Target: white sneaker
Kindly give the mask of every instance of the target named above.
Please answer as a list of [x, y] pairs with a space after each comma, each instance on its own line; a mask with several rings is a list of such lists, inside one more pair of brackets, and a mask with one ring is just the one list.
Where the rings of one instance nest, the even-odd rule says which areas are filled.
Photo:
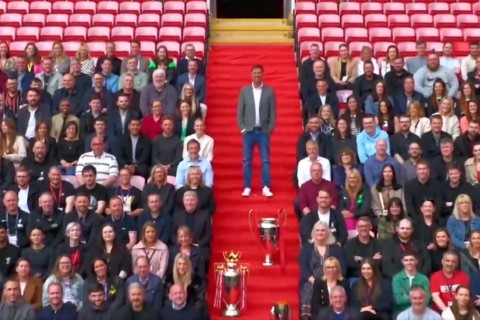
[[242, 196], [245, 197], [249, 197], [251, 194], [251, 188], [244, 188], [243, 193], [242, 191]]
[[265, 186], [264, 186], [262, 190], [262, 195], [264, 195], [266, 197], [273, 197], [273, 193], [270, 191], [269, 187]]

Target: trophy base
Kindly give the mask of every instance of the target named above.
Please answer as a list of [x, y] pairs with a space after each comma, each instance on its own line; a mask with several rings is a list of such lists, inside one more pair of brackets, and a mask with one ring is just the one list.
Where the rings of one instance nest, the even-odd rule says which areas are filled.
[[273, 264], [273, 262], [270, 256], [268, 255], [266, 256], [265, 257], [264, 262], [261, 264], [264, 266], [272, 266]]
[[228, 308], [222, 313], [223, 317], [234, 318], [236, 318], [240, 316], [240, 313], [238, 309]]

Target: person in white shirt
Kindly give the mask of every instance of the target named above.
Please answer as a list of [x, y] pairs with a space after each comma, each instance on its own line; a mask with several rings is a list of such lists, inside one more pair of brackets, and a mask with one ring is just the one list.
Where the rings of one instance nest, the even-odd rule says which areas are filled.
[[480, 319], [480, 314], [475, 308], [478, 297], [473, 298], [472, 293], [470, 288], [464, 285], [459, 285], [455, 290], [455, 300], [452, 305], [443, 311], [441, 316], [443, 320], [471, 319], [474, 320]]
[[471, 43], [470, 44], [470, 54], [466, 57], [462, 59], [460, 68], [461, 70], [462, 79], [465, 81], [467, 80], [467, 76], [469, 72], [474, 71], [476, 67], [476, 59], [478, 55], [479, 51], [479, 43], [477, 42], [473, 42]]
[[426, 293], [424, 288], [418, 285], [413, 285], [410, 289], [410, 299], [411, 307], [405, 310], [398, 315], [397, 320], [442, 320], [442, 317], [437, 313], [431, 309], [427, 307], [428, 301]]
[[364, 74], [364, 62], [369, 61], [371, 61], [373, 65], [374, 71], [374, 73], [380, 75], [380, 69], [377, 60], [373, 57], [372, 48], [368, 46], [363, 46], [361, 52], [360, 60], [358, 60], [357, 65], [357, 76], [360, 76]]
[[298, 187], [301, 187], [303, 184], [311, 179], [310, 170], [312, 163], [321, 163], [323, 170], [322, 179], [326, 180], [331, 181], [331, 168], [330, 161], [326, 158], [319, 156], [319, 148], [317, 142], [313, 140], [309, 140], [306, 144], [307, 157], [299, 161], [297, 168], [297, 173]]
[[205, 159], [211, 162], [213, 160], [214, 152], [214, 142], [213, 138], [205, 134], [205, 128], [204, 119], [199, 118], [194, 121], [194, 127], [195, 133], [186, 137], [184, 143], [183, 156], [184, 160], [188, 155], [187, 145], [189, 141], [193, 139], [197, 140], [200, 144], [200, 156]]
[[440, 65], [447, 68], [451, 70], [456, 74], [460, 73], [460, 62], [456, 58], [452, 57], [453, 50], [453, 46], [452, 42], [445, 42], [443, 49], [443, 55], [440, 59]]

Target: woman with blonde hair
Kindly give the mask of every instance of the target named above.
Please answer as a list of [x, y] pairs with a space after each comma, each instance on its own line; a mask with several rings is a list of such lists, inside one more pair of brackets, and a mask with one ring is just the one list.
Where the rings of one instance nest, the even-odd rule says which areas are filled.
[[334, 118], [332, 108], [330, 105], [326, 104], [320, 107], [318, 112], [318, 116], [320, 120], [320, 131], [326, 135], [329, 136], [333, 135], [335, 128], [336, 123]]
[[150, 264], [151, 272], [164, 279], [167, 270], [169, 259], [169, 253], [168, 248], [165, 243], [158, 239], [158, 232], [155, 223], [150, 221], [145, 223], [141, 231], [140, 242], [135, 245], [132, 249], [132, 264], [140, 257], [143, 256], [147, 257]]
[[453, 105], [453, 99], [446, 97], [441, 100], [439, 107], [439, 111], [435, 114], [440, 114], [443, 120], [442, 131], [449, 133], [452, 137], [454, 139], [460, 135], [460, 123], [457, 116], [454, 114]]
[[464, 249], [468, 247], [470, 235], [474, 231], [480, 230], [480, 218], [475, 215], [471, 198], [466, 194], [460, 194], [456, 199], [452, 215], [448, 218], [446, 226], [451, 236], [453, 245], [455, 249]]
[[142, 192], [142, 200], [144, 208], [147, 208], [147, 199], [150, 194], [156, 194], [160, 195], [162, 202], [162, 207], [165, 212], [169, 214], [173, 213], [173, 209], [175, 204], [175, 187], [167, 181], [167, 170], [164, 165], [159, 164], [154, 166], [153, 166], [150, 172], [150, 177]]
[[204, 103], [200, 103], [198, 99], [196, 98], [194, 86], [189, 83], [186, 83], [183, 87], [180, 94], [180, 100], [183, 101], [187, 101], [190, 105], [192, 108], [192, 112], [195, 118], [201, 118], [205, 119], [206, 117], [207, 111], [207, 107]]
[[199, 210], [207, 210], [213, 216], [216, 206], [212, 190], [211, 188], [204, 185], [203, 176], [201, 169], [197, 166], [193, 166], [188, 169], [185, 185], [176, 191], [176, 207], [184, 209], [183, 200], [183, 196], [185, 192], [191, 190], [196, 192], [198, 197], [198, 204]]
[[408, 105], [407, 114], [411, 117], [411, 122], [410, 131], [420, 137], [426, 132], [431, 131], [431, 126], [430, 121], [425, 115], [425, 108], [418, 101], [414, 101]]
[[52, 46], [51, 56], [53, 60], [54, 66], [54, 71], [57, 72], [61, 73], [63, 75], [69, 72], [70, 68], [70, 59], [66, 54], [64, 50], [64, 48], [61, 42], [55, 41]]
[[24, 137], [17, 134], [17, 128], [16, 124], [14, 120], [10, 118], [3, 119], [1, 126], [1, 130], [2, 134], [0, 135], [1, 141], [4, 147], [4, 158], [13, 162], [17, 169], [20, 163], [27, 155], [27, 143]]
[[464, 272], [471, 278], [474, 274], [478, 272], [480, 268], [480, 229], [475, 231], [471, 232], [470, 236], [468, 240], [468, 247], [464, 250], [459, 250], [460, 260], [460, 269]]
[[203, 258], [201, 250], [198, 246], [193, 245], [193, 236], [191, 231], [188, 226], [181, 226], [177, 231], [177, 240], [176, 244], [169, 246], [169, 257], [170, 257], [168, 274], [171, 274], [173, 272], [174, 260], [179, 253], [186, 254], [190, 259], [192, 265], [192, 269], [195, 275], [197, 275], [203, 279], [205, 276], [205, 262]]
[[75, 58], [80, 62], [81, 66], [81, 73], [85, 74], [89, 76], [92, 76], [95, 71], [95, 64], [92, 58], [91, 57], [88, 46], [86, 43], [82, 43], [77, 51], [75, 55]]
[[178, 115], [175, 121], [175, 131], [176, 135], [180, 137], [181, 141], [184, 142], [186, 137], [194, 133], [194, 122], [196, 118], [193, 113], [191, 105], [186, 101], [180, 101], [178, 105]]

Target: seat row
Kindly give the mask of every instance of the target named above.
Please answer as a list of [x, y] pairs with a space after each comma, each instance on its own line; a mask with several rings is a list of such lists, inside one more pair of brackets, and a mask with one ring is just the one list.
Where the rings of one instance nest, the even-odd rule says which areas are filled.
[[398, 14], [386, 15], [382, 14], [369, 14], [365, 15], [359, 14], [347, 14], [343, 15], [333, 14], [322, 14], [317, 17], [315, 14], [300, 14], [295, 17], [296, 28], [309, 27], [339, 27], [343, 28], [354, 27], [364, 27], [368, 28], [373, 27], [411, 27], [415, 28], [420, 27], [436, 27], [438, 28], [453, 27], [463, 28], [468, 27], [480, 27], [480, 21], [478, 15], [472, 14], [461, 14], [456, 16], [451, 14], [438, 14], [434, 15], [426, 14], [414, 14], [410, 16], [405, 14]]
[[480, 2], [476, 2], [472, 3], [464, 2], [453, 3], [441, 2], [421, 3], [417, 2], [413, 3], [393, 2], [388, 2], [384, 3], [378, 2], [365, 2], [361, 3], [355, 2], [344, 2], [340, 3], [334, 2], [321, 2], [317, 3], [307, 2], [297, 2], [295, 5], [295, 14], [302, 14], [306, 13], [313, 14], [361, 14], [382, 13], [386, 15], [393, 14], [405, 14], [409, 15], [421, 13], [438, 14], [451, 14], [455, 15], [459, 14], [480, 13]]
[[165, 27], [185, 27], [197, 26], [206, 27], [207, 23], [207, 19], [205, 14], [194, 13], [183, 15], [175, 13], [169, 13], [161, 15], [152, 13], [136, 15], [137, 14], [96, 14], [92, 15], [88, 14], [51, 14], [47, 15], [41, 14], [27, 14], [23, 15], [16, 13], [8, 13], [0, 15], [0, 26], [4, 27], [9, 26], [17, 28], [22, 26], [31, 27], [59, 26], [62, 27], [74, 26], [85, 27], [107, 27], [112, 28], [115, 26], [138, 27], [142, 26]]
[[[395, 1], [387, 0], [376, 0], [371, 2], [389, 3], [392, 2], [413, 3], [429, 3], [433, 2], [438, 3], [476, 3], [479, 1], [477, 0], [433, 0], [435, 1], [429, 0], [393, 0]], [[297, 3], [318, 3], [323, 2], [323, 0], [296, 0]], [[364, 0], [349, 0], [350, 3], [354, 2], [359, 3], [363, 3], [366, 1]], [[341, 1], [335, 1], [338, 2], [343, 2]], [[332, 2], [331, 0], [329, 1]]]
[[106, 14], [129, 13], [138, 15], [142, 13], [154, 13], [158, 14], [167, 13], [176, 13], [180, 14], [191, 13], [200, 13], [207, 14], [207, 2], [200, 0], [193, 1], [186, 3], [179, 1], [172, 1], [163, 3], [158, 1], [152, 1], [150, 0], [142, 3], [138, 2], [127, 2], [105, 1], [101, 1], [97, 3], [92, 1], [79, 1], [75, 2], [65, 1], [50, 2], [44, 1], [34, 1], [32, 2], [22, 1], [0, 2], [0, 13], [16, 13], [20, 14], [37, 13], [47, 14], [56, 13], [65, 13], [69, 14], [78, 13], [85, 13], [90, 14], [101, 13]]

